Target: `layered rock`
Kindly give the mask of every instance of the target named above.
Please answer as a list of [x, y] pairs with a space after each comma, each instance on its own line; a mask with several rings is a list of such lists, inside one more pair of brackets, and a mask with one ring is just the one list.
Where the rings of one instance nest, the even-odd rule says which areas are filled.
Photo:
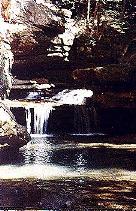
[[122, 85], [125, 84], [130, 84], [134, 86], [135, 86], [136, 78], [136, 68], [135, 66], [125, 65], [114, 64], [110, 65], [107, 65], [99, 67], [94, 67], [82, 69], [78, 69], [73, 72], [73, 78], [79, 81], [85, 81], [86, 83], [91, 85], [92, 83], [95, 84], [103, 86], [106, 85], [113, 86], [116, 88], [115, 86], [118, 84]]
[[[38, 3], [32, 0], [25, 1], [9, 0], [0, 0], [0, 23], [2, 27], [0, 29], [0, 39], [1, 37], [0, 46], [0, 98], [3, 99], [9, 94], [12, 85], [12, 81], [11, 68], [13, 74], [13, 70], [12, 65], [14, 56], [14, 67], [20, 66], [18, 67], [23, 70], [23, 65], [28, 66], [32, 69], [31, 65], [35, 66], [36, 64], [39, 69], [39, 64], [47, 62], [48, 58], [47, 59], [48, 50], [51, 44], [51, 40], [60, 33], [64, 33], [64, 25], [61, 18], [57, 8], [53, 9], [49, 8], [44, 2]], [[26, 144], [29, 139], [28, 135], [25, 129], [17, 123], [9, 109], [4, 106], [4, 104], [0, 103], [1, 116], [0, 119], [0, 144], [3, 146], [18, 148]]]
[[18, 69], [19, 71], [28, 67], [35, 72], [37, 67], [38, 70], [38, 65], [48, 64], [49, 61], [52, 62], [52, 59], [60, 58], [57, 54], [57, 56], [53, 55], [53, 58], [47, 55], [53, 52], [50, 50], [54, 45], [52, 41], [57, 35], [63, 33], [65, 28], [62, 20], [61, 15], [58, 9], [46, 4], [42, 0], [42, 3], [38, 2], [38, 3], [32, 0], [27, 1], [25, 0], [23, 1], [11, 0], [7, 2], [6, 0], [2, 0], [1, 5], [1, 14], [0, 21], [3, 26], [0, 30], [2, 36], [6, 38], [10, 43], [11, 48], [14, 55], [13, 74]]
[[86, 69], [79, 69], [74, 71], [73, 76], [81, 84], [93, 90], [93, 94], [92, 98], [87, 99], [87, 104], [89, 107], [93, 106], [95, 113], [97, 125], [96, 129], [100, 132], [110, 134], [118, 134], [131, 133], [135, 133], [136, 128], [135, 127], [136, 121], [135, 123], [136, 109], [136, 66], [126, 65], [108, 65], [101, 67], [94, 67]]
[[[52, 80], [52, 78], [61, 77], [60, 74], [66, 72], [64, 69], [71, 70], [67, 65], [69, 65], [69, 52], [73, 43], [75, 37], [82, 29], [85, 25], [85, 21], [83, 20], [78, 21], [71, 18], [72, 16], [72, 12], [66, 9], [61, 9], [61, 10], [54, 5], [43, 0], [42, 1], [26, 0], [21, 1], [13, 0], [8, 1], [4, 0], [1, 0], [1, 16], [0, 21], [3, 26], [0, 30], [2, 34], [10, 43], [11, 49], [14, 55], [14, 62], [12, 72], [16, 76], [21, 79], [27, 79], [44, 76]], [[56, 71], [60, 72], [56, 75]], [[62, 78], [65, 80], [63, 75]]]
[[90, 101], [90, 102], [88, 100], [88, 103], [91, 103], [93, 102], [94, 105], [99, 107], [100, 108], [106, 108], [104, 109], [110, 108], [127, 109], [136, 109], [136, 90], [132, 90], [134, 91], [123, 91], [115, 92], [107, 91], [103, 92], [95, 93], [93, 97]]

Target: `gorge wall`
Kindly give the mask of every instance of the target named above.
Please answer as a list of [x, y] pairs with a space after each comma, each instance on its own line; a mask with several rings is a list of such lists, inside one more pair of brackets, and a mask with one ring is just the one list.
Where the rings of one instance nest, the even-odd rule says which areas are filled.
[[62, 1], [59, 4], [54, 1], [52, 2], [28, 0], [19, 1], [15, 0], [0, 0], [0, 23], [2, 27], [0, 29], [0, 44], [1, 48], [0, 55], [0, 97], [3, 99], [8, 96], [12, 86], [12, 83], [16, 83], [17, 79], [23, 79], [24, 84], [26, 79], [36, 81], [33, 83], [54, 83], [58, 89], [64, 89], [64, 86], [85, 88], [93, 90], [94, 95], [87, 101], [89, 106], [94, 106], [98, 109], [121, 108], [131, 109], [136, 107], [135, 102], [135, 77], [136, 69], [135, 58], [136, 54], [135, 41], [136, 37], [135, 22], [135, 4], [132, 0], [131, 8], [127, 8], [126, 4], [122, 11], [122, 0], [114, 3], [110, 0], [107, 4], [93, 1], [91, 2], [89, 20], [87, 14], [87, 6], [85, 2], [80, 3], [72, 0], [71, 4]]

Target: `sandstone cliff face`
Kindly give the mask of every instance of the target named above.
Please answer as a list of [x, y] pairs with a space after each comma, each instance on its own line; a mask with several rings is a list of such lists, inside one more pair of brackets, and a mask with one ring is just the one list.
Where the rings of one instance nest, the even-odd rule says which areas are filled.
[[[9, 93], [12, 86], [12, 82], [11, 68], [13, 73], [12, 63], [14, 66], [17, 65], [23, 71], [24, 66], [38, 65], [42, 63], [47, 63], [48, 59], [47, 56], [48, 50], [52, 44], [52, 40], [59, 34], [64, 33], [64, 24], [62, 20], [61, 16], [57, 8], [52, 9], [43, 2], [41, 3], [37, 3], [32, 0], [25, 0], [21, 1], [15, 0], [0, 0], [0, 25], [1, 23], [0, 32], [0, 93], [0, 98], [3, 99], [7, 97]], [[1, 113], [0, 118], [0, 144], [4, 146], [13, 147], [18, 147], [25, 145], [29, 139], [29, 137], [25, 129], [21, 126], [16, 123], [16, 121], [10, 111], [0, 102], [0, 109]]]
[[5, 0], [1, 0], [1, 15], [0, 19], [2, 27], [0, 31], [3, 37], [7, 39], [10, 43], [11, 49], [14, 56], [14, 64], [20, 66], [18, 67], [23, 68], [22, 64], [26, 65], [30, 64], [34, 64], [47, 63], [50, 58], [46, 57], [52, 47], [53, 46], [52, 41], [57, 35], [64, 32], [64, 24], [62, 20], [61, 15], [59, 11], [56, 7], [52, 9], [53, 8], [46, 5], [47, 4], [39, 3], [39, 4], [32, 0], [27, 0], [22, 1], [12, 0], [9, 1]]
[[90, 68], [78, 69], [73, 72], [73, 75], [74, 79], [81, 81], [81, 80], [85, 80], [87, 84], [98, 84], [102, 86], [106, 85], [113, 86], [111, 85], [115, 86], [118, 84], [122, 85], [123, 84], [130, 84], [133, 86], [135, 85], [136, 79], [136, 67], [132, 65], [125, 65], [113, 64], [111, 65], [106, 65], [98, 67], [94, 67]]
[[[60, 11], [57, 7], [52, 4], [48, 4], [43, 0], [25, 0], [21, 1], [17, 0], [0, 0], [1, 10], [0, 22], [3, 27], [0, 28], [0, 32], [3, 39], [1, 43], [1, 61], [0, 65], [1, 79], [1, 99], [11, 90], [12, 78], [10, 74], [11, 68], [11, 64], [13, 63], [12, 73], [20, 77], [24, 74], [23, 78], [29, 75], [30, 71], [32, 71], [36, 74], [35, 78], [39, 76], [44, 77], [50, 80], [48, 76], [56, 78], [56, 81], [60, 83], [66, 81], [65, 78], [72, 79], [71, 73], [75, 67], [76, 70], [73, 73], [73, 78], [76, 79], [76, 83], [80, 82], [82, 87], [85, 85], [93, 90], [99, 92], [93, 100], [99, 103], [110, 98], [113, 94], [106, 96], [104, 99], [103, 90], [109, 91], [121, 86], [129, 85], [129, 88], [135, 88], [136, 75], [135, 60], [135, 48], [131, 47], [135, 45], [135, 31], [130, 26], [125, 30], [124, 23], [119, 17], [119, 11], [106, 11], [104, 15], [102, 10], [100, 11], [102, 15], [99, 17], [99, 11], [94, 11], [98, 14], [95, 14], [90, 19], [90, 23], [86, 24], [85, 17], [80, 17], [81, 19], [72, 20], [72, 12], [65, 9]], [[121, 96], [119, 92], [118, 98], [122, 100], [122, 96], [126, 95], [127, 102], [131, 100], [126, 93]], [[66, 65], [65, 71], [60, 68], [64, 68], [64, 62]], [[114, 93], [115, 99], [118, 93]], [[55, 70], [56, 64], [59, 64], [57, 68]], [[67, 67], [72, 67], [72, 70]], [[43, 71], [41, 76], [41, 70]], [[63, 79], [61, 82], [61, 76]], [[56, 73], [58, 70], [59, 74]]]
[[47, 76], [52, 74], [50, 70], [52, 68], [53, 70], [52, 64], [55, 68], [56, 65], [69, 62], [69, 53], [75, 37], [84, 27], [86, 21], [82, 20], [78, 21], [71, 18], [72, 14], [71, 10], [57, 8], [55, 5], [41, 1], [25, 0], [21, 1], [13, 0], [8, 1], [6, 0], [1, 0], [1, 15], [0, 19], [1, 23], [4, 27], [0, 29], [2, 36], [9, 41], [14, 58], [12, 73], [18, 77], [24, 74], [23, 78], [27, 77], [30, 73], [38, 73], [38, 71], [42, 70], [42, 75], [46, 77]]

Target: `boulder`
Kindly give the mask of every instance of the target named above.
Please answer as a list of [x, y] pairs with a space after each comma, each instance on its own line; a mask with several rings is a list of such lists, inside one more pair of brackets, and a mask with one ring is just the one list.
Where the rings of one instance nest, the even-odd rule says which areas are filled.
[[1, 15], [4, 20], [10, 23], [17, 23], [22, 24], [33, 25], [37, 27], [41, 28], [46, 31], [47, 29], [49, 33], [49, 30], [54, 30], [54, 33], [62, 32], [64, 28], [61, 19], [61, 17], [59, 17], [57, 9], [56, 10], [56, 11], [53, 10], [44, 4], [43, 3], [37, 4], [37, 2], [33, 0], [25, 0], [21, 1], [15, 0], [2, 0], [0, 1], [1, 5]]
[[[2, 35], [10, 44], [12, 52], [14, 56], [14, 62], [12, 68], [12, 73], [20, 79], [31, 79], [35, 77], [43, 76], [51, 80], [53, 74], [53, 78], [56, 78], [56, 72], [58, 71], [63, 72], [63, 66], [67, 66], [69, 63], [69, 53], [75, 37], [85, 26], [85, 20], [79, 20], [79, 21], [72, 19], [72, 13], [70, 10], [57, 8], [58, 7], [43, 0], [38, 1], [30, 0], [22, 0], [24, 1], [12, 0], [9, 1], [5, 0], [0, 0], [1, 4], [1, 13], [0, 22], [4, 27], [0, 28], [0, 31]], [[67, 68], [68, 70], [71, 68]]]
[[[53, 12], [52, 10], [45, 5], [39, 4], [38, 5], [35, 1], [29, 0], [31, 1], [23, 1], [22, 5], [21, 2], [16, 1], [15, 0], [13, 6], [11, 3], [11, 11], [10, 24], [12, 24], [13, 29], [11, 29], [12, 36], [10, 37], [12, 38], [11, 45], [13, 53], [15, 57], [15, 60], [28, 60], [28, 55], [30, 62], [40, 61], [39, 62], [48, 60], [47, 59], [47, 49], [50, 47], [51, 43], [51, 39], [60, 33], [64, 33], [64, 26], [58, 13]], [[17, 25], [15, 24], [13, 23], [17, 23]], [[18, 24], [18, 28], [16, 27]]]
[[6, 107], [1, 101], [0, 103], [0, 138], [0, 148], [12, 148], [17, 149], [26, 144], [30, 139], [30, 138], [25, 128], [17, 123], [16, 122], [15, 118], [11, 112], [8, 107]]

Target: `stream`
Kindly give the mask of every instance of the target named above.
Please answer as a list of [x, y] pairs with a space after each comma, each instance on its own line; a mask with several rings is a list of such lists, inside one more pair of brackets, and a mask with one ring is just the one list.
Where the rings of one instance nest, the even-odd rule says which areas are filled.
[[[136, 206], [136, 165], [135, 161], [136, 157], [136, 146], [128, 135], [126, 144], [120, 135], [118, 141], [112, 140], [112, 136], [97, 128], [97, 115], [94, 107], [88, 107], [86, 103], [86, 99], [94, 94], [91, 90], [81, 89], [75, 90], [64, 90], [45, 100], [42, 96], [35, 93], [29, 93], [24, 100], [28, 99], [24, 107], [21, 115], [19, 108], [14, 109], [15, 116], [26, 126], [29, 133], [31, 133], [31, 141], [17, 151], [0, 152], [0, 204], [1, 210], [17, 208], [21, 210], [32, 209], [37, 209], [58, 211], [65, 210], [81, 211], [100, 210], [133, 210]], [[38, 98], [38, 102], [34, 101]]]

